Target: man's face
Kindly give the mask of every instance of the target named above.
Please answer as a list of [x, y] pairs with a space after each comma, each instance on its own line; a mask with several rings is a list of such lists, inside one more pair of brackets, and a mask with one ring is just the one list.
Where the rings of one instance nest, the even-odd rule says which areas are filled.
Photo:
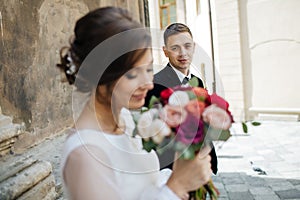
[[163, 50], [165, 54], [165, 56], [169, 58], [169, 61], [172, 65], [174, 67], [186, 75], [188, 71], [192, 61], [195, 45], [191, 36], [188, 32], [182, 32], [184, 33], [179, 33], [171, 36], [167, 39], [166, 44], [167, 45], [163, 47]]

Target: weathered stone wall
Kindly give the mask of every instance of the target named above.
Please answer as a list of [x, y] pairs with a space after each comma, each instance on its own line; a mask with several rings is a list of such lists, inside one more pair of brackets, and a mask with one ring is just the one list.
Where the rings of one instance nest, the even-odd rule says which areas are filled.
[[67, 126], [72, 122], [71, 99], [72, 88], [65, 83], [60, 82], [62, 75], [56, 67], [56, 64], [59, 60], [59, 51], [61, 47], [68, 44], [69, 39], [72, 34], [76, 20], [90, 10], [103, 6], [111, 5], [123, 7], [129, 9], [137, 20], [143, 21], [143, 16], [140, 12], [140, 8], [143, 1], [111, 0], [26, 0], [22, 1], [18, 0], [9, 1], [5, 0], [0, 0], [0, 99], [0, 105], [3, 114], [13, 117], [14, 122], [19, 123], [24, 122], [28, 133], [24, 135], [23, 146], [30, 146], [43, 140], [44, 138], [54, 136], [62, 127]]

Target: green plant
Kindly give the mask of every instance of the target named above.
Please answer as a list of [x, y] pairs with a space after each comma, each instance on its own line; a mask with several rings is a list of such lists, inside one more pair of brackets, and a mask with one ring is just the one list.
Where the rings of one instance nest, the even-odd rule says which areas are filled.
[[[242, 121], [242, 125], [243, 131], [246, 135], [248, 132], [248, 127], [247, 122], [250, 122], [248, 121]], [[250, 124], [254, 126], [258, 126], [262, 124], [261, 123], [256, 121], [251, 121]]]

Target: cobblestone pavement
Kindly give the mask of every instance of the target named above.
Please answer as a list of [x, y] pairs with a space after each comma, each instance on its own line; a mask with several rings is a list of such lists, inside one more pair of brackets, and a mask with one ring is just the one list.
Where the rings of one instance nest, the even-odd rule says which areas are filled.
[[291, 122], [263, 121], [261, 125], [256, 127], [249, 125], [249, 134], [244, 134], [240, 124], [234, 124], [232, 128], [232, 136], [226, 143], [215, 143], [217, 151], [219, 163], [219, 170], [218, 175], [213, 177], [214, 182], [220, 193], [220, 200], [230, 199], [231, 200], [272, 200], [285, 199], [300, 200], [300, 160], [299, 156], [300, 148], [300, 122]]

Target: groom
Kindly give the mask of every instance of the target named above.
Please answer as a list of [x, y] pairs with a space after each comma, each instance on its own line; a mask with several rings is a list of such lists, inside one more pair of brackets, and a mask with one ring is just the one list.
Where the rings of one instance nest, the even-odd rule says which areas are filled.
[[[194, 53], [195, 45], [192, 34], [190, 30], [186, 25], [179, 23], [173, 23], [167, 27], [164, 33], [164, 45], [163, 50], [165, 55], [169, 60], [169, 64], [160, 71], [154, 75], [154, 89], [149, 91], [146, 98], [145, 105], [147, 106], [149, 102], [152, 95], [159, 97], [161, 91], [165, 89], [170, 87], [174, 87], [178, 85], [188, 85], [188, 80], [195, 76], [190, 72], [190, 67]], [[169, 150], [160, 155], [159, 154], [159, 159], [161, 168], [168, 168], [172, 169], [173, 162], [174, 158], [174, 150]], [[210, 153], [211, 159], [211, 165], [213, 173], [216, 174], [218, 169], [217, 168], [217, 158], [216, 153], [213, 147]], [[199, 82], [199, 87], [205, 87], [201, 79], [197, 77]]]

